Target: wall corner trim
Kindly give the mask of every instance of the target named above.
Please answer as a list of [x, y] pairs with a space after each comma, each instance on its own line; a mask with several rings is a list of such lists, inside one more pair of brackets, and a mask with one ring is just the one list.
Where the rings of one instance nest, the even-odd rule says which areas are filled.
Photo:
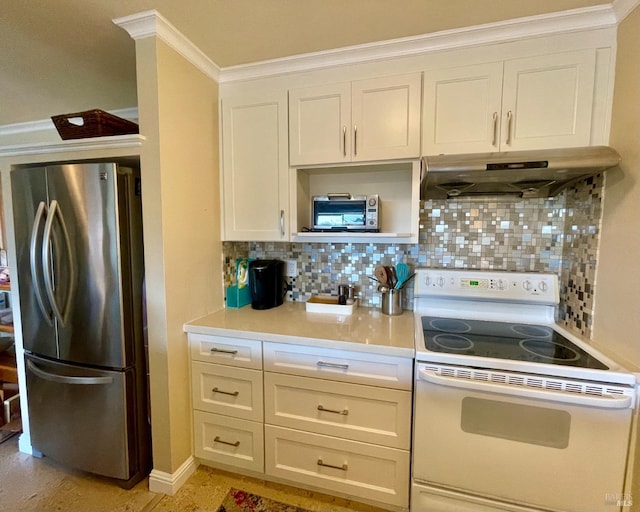
[[127, 31], [134, 40], [143, 39], [150, 37], [158, 37], [195, 66], [206, 75], [219, 83], [221, 68], [210, 59], [182, 33], [159, 13], [155, 10], [149, 10], [143, 12], [124, 17], [113, 19], [113, 23]]
[[195, 471], [199, 465], [198, 461], [191, 455], [174, 473], [168, 473], [153, 469], [149, 476], [149, 491], [156, 492], [173, 496]]
[[615, 17], [618, 24], [622, 22], [634, 9], [640, 5], [640, 0], [615, 0], [612, 4]]

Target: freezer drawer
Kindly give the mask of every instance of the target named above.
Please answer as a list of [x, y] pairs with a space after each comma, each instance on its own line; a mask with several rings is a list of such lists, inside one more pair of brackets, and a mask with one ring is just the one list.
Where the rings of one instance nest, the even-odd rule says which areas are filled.
[[99, 370], [68, 365], [26, 355], [26, 369], [31, 440], [33, 447], [55, 460], [79, 469], [105, 476], [127, 480], [136, 474], [138, 462], [136, 451], [141, 444], [135, 434], [135, 418], [134, 369], [123, 372]]

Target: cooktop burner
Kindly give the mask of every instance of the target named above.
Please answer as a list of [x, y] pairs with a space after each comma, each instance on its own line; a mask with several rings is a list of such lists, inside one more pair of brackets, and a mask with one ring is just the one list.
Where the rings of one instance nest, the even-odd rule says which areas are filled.
[[548, 326], [489, 321], [457, 319], [423, 316], [422, 321], [426, 349], [430, 351], [493, 358], [562, 365], [605, 370], [610, 368]]

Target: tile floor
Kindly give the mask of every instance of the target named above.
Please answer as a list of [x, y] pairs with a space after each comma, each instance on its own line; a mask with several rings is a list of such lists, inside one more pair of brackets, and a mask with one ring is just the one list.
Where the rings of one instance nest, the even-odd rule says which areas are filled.
[[10, 512], [32, 511], [37, 512], [184, 512], [215, 511], [231, 487], [235, 487], [279, 501], [317, 512], [385, 512], [381, 509], [326, 495], [220, 471], [202, 465], [173, 497], [149, 491], [146, 479], [129, 491], [123, 490], [110, 480], [62, 467], [47, 457], [40, 459], [18, 452], [18, 435], [0, 444], [0, 510]]

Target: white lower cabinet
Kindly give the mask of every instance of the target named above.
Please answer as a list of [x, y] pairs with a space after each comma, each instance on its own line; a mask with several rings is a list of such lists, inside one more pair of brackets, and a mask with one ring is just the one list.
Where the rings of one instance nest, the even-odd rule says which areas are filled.
[[274, 477], [283, 478], [330, 492], [335, 491], [342, 494], [408, 508], [409, 486], [409, 451], [401, 450], [269, 425], [265, 425], [266, 454], [265, 458], [266, 474]]
[[409, 449], [410, 441], [411, 392], [309, 378], [265, 372], [265, 423], [318, 432], [322, 434], [340, 437], [402, 449]]
[[347, 497], [403, 509], [409, 509], [410, 451], [413, 359], [362, 352], [265, 342], [263, 346], [264, 361], [265, 415], [265, 474]]
[[194, 430], [195, 456], [204, 460], [257, 472], [264, 472], [264, 446], [263, 423], [255, 422], [195, 410], [194, 415]]
[[264, 427], [262, 353], [262, 342], [255, 340], [189, 333], [191, 360], [191, 377], [195, 454], [202, 461], [260, 473], [264, 473]]
[[264, 365], [265, 371], [321, 378], [322, 379], [373, 385], [388, 388], [411, 390], [413, 381], [413, 360], [410, 358], [344, 350], [276, 343], [265, 343], [263, 348], [264, 354]]
[[401, 511], [409, 510], [411, 421], [413, 360], [408, 358], [347, 350], [280, 343], [190, 333], [192, 389], [195, 455], [201, 462], [255, 476], [263, 475], [277, 481]]
[[263, 421], [263, 378], [262, 371], [205, 363], [194, 361], [192, 365], [192, 383], [193, 405], [195, 409], [199, 410], [228, 415], [261, 422]]

